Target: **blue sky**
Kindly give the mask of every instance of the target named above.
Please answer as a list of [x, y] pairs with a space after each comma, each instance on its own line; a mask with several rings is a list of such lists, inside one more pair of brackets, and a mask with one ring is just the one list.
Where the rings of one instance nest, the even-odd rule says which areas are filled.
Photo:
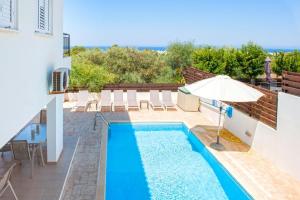
[[267, 48], [300, 48], [300, 0], [64, 0], [64, 31], [71, 34], [72, 40], [72, 45], [99, 46], [103, 46], [116, 44], [124, 46], [164, 46], [174, 41], [192, 41], [198, 44], [206, 44], [220, 46], [238, 46], [249, 41], [253, 41]]

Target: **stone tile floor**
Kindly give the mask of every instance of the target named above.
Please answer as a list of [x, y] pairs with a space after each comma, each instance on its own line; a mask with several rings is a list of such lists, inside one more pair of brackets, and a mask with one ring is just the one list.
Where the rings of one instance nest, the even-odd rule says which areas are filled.
[[[12, 174], [11, 182], [19, 199], [20, 200], [52, 200], [59, 199], [64, 183], [71, 161], [72, 156], [74, 152], [77, 141], [77, 137], [64, 135], [64, 150], [58, 163], [56, 164], [48, 164], [44, 167], [39, 166], [37, 162], [35, 165], [33, 179], [30, 178], [30, 172], [31, 166], [29, 162], [23, 162], [22, 166], [17, 164]], [[8, 188], [0, 199], [1, 200], [15, 200], [10, 190]], [[9, 165], [12, 156], [7, 153], [4, 158], [6, 160], [0, 160], [0, 166], [4, 167]]]
[[92, 112], [87, 113], [81, 112], [65, 112], [65, 128], [66, 134], [77, 134], [80, 138], [73, 162], [72, 167], [70, 172], [62, 199], [67, 200], [90, 200], [95, 199], [96, 195], [97, 187], [98, 170], [99, 166], [100, 152], [100, 135], [102, 126], [98, 126], [94, 132], [93, 127], [93, 123], [94, 113]]
[[221, 138], [221, 142], [226, 147], [225, 151], [220, 152], [210, 148], [209, 145], [216, 140], [216, 131], [208, 130], [200, 126], [192, 127], [192, 130], [196, 135], [207, 147], [222, 164], [255, 199], [295, 200], [300, 199], [300, 182], [279, 169], [272, 163], [263, 158], [263, 157], [253, 150], [247, 145], [243, 143], [240, 144], [229, 142]]

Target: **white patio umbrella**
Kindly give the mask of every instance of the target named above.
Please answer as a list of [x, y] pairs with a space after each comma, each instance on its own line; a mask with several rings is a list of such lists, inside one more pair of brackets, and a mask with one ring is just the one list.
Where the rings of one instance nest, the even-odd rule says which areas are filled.
[[219, 138], [221, 125], [222, 101], [233, 102], [255, 102], [264, 95], [264, 94], [257, 90], [239, 81], [233, 80], [229, 76], [223, 75], [219, 75], [212, 78], [205, 79], [194, 83], [189, 85], [185, 87], [191, 94], [199, 97], [212, 100], [216, 100], [220, 102], [220, 110], [219, 123], [217, 137], [217, 142], [210, 145], [214, 148], [220, 150], [224, 149], [224, 146], [219, 142]]

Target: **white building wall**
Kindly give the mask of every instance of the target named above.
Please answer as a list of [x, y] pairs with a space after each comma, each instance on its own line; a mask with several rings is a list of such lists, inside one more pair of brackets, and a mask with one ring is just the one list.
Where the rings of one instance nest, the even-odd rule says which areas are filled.
[[48, 103], [47, 108], [47, 161], [53, 163], [58, 162], [59, 159], [63, 149], [63, 114], [62, 109], [63, 111], [63, 106], [64, 94], [59, 94], [61, 95], [56, 95], [56, 98], [55, 98]]
[[[267, 159], [271, 161], [281, 169], [300, 180], [300, 159], [298, 159], [300, 151], [300, 120], [299, 116], [300, 110], [300, 97], [283, 93], [279, 93], [278, 98], [278, 108], [277, 129], [274, 129], [258, 121], [235, 109], [234, 110], [232, 118], [225, 117], [224, 127], [229, 130], [248, 144], [255, 150]], [[245, 134], [247, 130], [252, 136], [250, 137]]]
[[[219, 108], [214, 106], [212, 106], [212, 102], [205, 101], [201, 101], [200, 106], [200, 111], [209, 121], [213, 123], [214, 126], [218, 126], [219, 124], [219, 119], [220, 115], [219, 112]], [[224, 109], [223, 109], [221, 117], [221, 125], [223, 124], [224, 120]]]
[[54, 97], [48, 94], [48, 84], [51, 79], [51, 73], [53, 69], [62, 66], [63, 62], [63, 0], [53, 0], [53, 34], [47, 35], [35, 33], [37, 22], [36, 12], [37, 4], [37, 0], [18, 0], [18, 30], [14, 31], [0, 30], [0, 95], [0, 107], [1, 105], [0, 119], [1, 123], [0, 128], [0, 148], [10, 139], [43, 107]]

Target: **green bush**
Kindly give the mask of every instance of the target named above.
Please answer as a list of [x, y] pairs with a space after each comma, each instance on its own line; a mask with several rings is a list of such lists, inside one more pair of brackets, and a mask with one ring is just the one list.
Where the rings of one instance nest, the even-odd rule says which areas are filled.
[[289, 70], [286, 62], [285, 53], [283, 52], [278, 52], [273, 55], [273, 56], [271, 67], [272, 65], [272, 71], [278, 76], [280, 76], [284, 70]]
[[237, 78], [244, 78], [253, 79], [264, 72], [264, 61], [266, 57], [266, 53], [264, 52], [263, 48], [255, 44], [250, 42], [249, 44], [243, 45], [241, 49], [229, 48], [223, 48], [209, 47], [211, 46], [205, 47], [197, 48], [194, 52], [192, 56], [193, 60], [193, 64], [198, 68], [205, 71], [217, 74], [225, 74]]
[[153, 81], [153, 83], [183, 83], [183, 77], [179, 75], [169, 66], [165, 66], [161, 68], [160, 73]]
[[252, 81], [259, 75], [263, 74], [264, 72], [264, 65], [267, 54], [263, 49], [262, 47], [255, 44], [251, 42], [247, 44], [242, 46], [241, 50], [238, 51], [237, 55], [237, 59], [239, 63], [241, 72], [240, 77], [242, 78], [246, 78]]
[[170, 44], [167, 49], [167, 63], [171, 68], [175, 70], [179, 69], [181, 70], [187, 67], [188, 67], [192, 66], [193, 62], [192, 55], [195, 49], [195, 47], [193, 43], [191, 42], [187, 42], [179, 43], [181, 42], [177, 42]]
[[73, 51], [72, 58], [71, 87], [86, 87], [93, 91], [100, 90], [105, 84], [112, 83], [138, 83], [167, 82], [171, 82], [175, 81], [175, 74], [171, 72], [166, 64], [166, 60], [164, 54], [149, 50], [141, 51], [131, 48], [122, 48], [117, 46], [113, 46], [105, 52], [98, 49], [83, 49], [78, 47]]
[[77, 58], [80, 58], [81, 61], [89, 62], [96, 65], [104, 65], [105, 61], [106, 61], [105, 56], [106, 56], [105, 53], [100, 50], [101, 49], [93, 48], [95, 49], [90, 49], [80, 52], [82, 53], [77, 54]]
[[118, 82], [121, 83], [125, 82], [126, 83], [134, 82], [141, 83], [151, 83], [159, 76], [165, 65], [163, 57], [160, 53], [153, 51], [146, 50], [142, 51], [139, 51], [135, 49], [129, 48], [121, 48], [117, 46], [110, 48], [107, 52], [105, 65], [109, 68], [110, 71], [118, 76]]
[[85, 51], [87, 49], [85, 47], [79, 46], [73, 46], [75, 47], [71, 48], [71, 56], [76, 55], [80, 53]]
[[296, 72], [300, 72], [300, 52], [296, 50], [292, 52], [283, 53], [285, 52], [283, 52], [276, 53], [273, 55], [272, 64], [272, 68], [273, 72], [277, 74], [279, 76], [281, 75], [283, 71], [289, 71]]
[[82, 56], [77, 56], [79, 57], [73, 57], [72, 64], [72, 68], [70, 76], [70, 87], [73, 88], [80, 87], [87, 88], [91, 91], [97, 92], [101, 90], [105, 84], [112, 83], [116, 82], [115, 81], [116, 77], [113, 73], [108, 72], [110, 71], [104, 66], [97, 65], [92, 62], [88, 60], [84, 60]]
[[236, 50], [232, 48], [220, 48], [208, 47], [204, 47], [202, 48], [198, 48], [193, 54], [193, 58], [194, 66], [195, 66], [200, 69], [205, 71], [217, 74], [226, 74], [233, 77], [237, 76], [239, 74], [238, 71], [239, 64], [237, 60], [237, 50]]
[[[87, 49], [83, 47], [75, 47], [71, 49], [72, 60], [71, 87], [87, 87], [92, 91], [99, 91], [105, 84], [112, 83], [183, 83], [184, 79], [182, 73], [183, 69], [190, 66], [194, 66], [205, 71], [217, 74], [225, 74], [235, 78], [245, 78], [254, 80], [259, 75], [264, 74], [264, 62], [267, 54], [262, 47], [250, 42], [239, 49], [226, 47], [218, 48], [209, 46], [197, 47], [192, 43], [188, 42], [180, 43], [176, 42], [171, 44], [164, 53], [148, 50], [141, 51], [131, 48], [123, 48], [115, 45], [106, 51], [102, 51], [98, 49]], [[277, 53], [272, 58], [273, 71], [278, 74], [281, 74], [282, 70], [296, 71], [300, 71], [300, 51], [296, 51], [289, 53]]]

